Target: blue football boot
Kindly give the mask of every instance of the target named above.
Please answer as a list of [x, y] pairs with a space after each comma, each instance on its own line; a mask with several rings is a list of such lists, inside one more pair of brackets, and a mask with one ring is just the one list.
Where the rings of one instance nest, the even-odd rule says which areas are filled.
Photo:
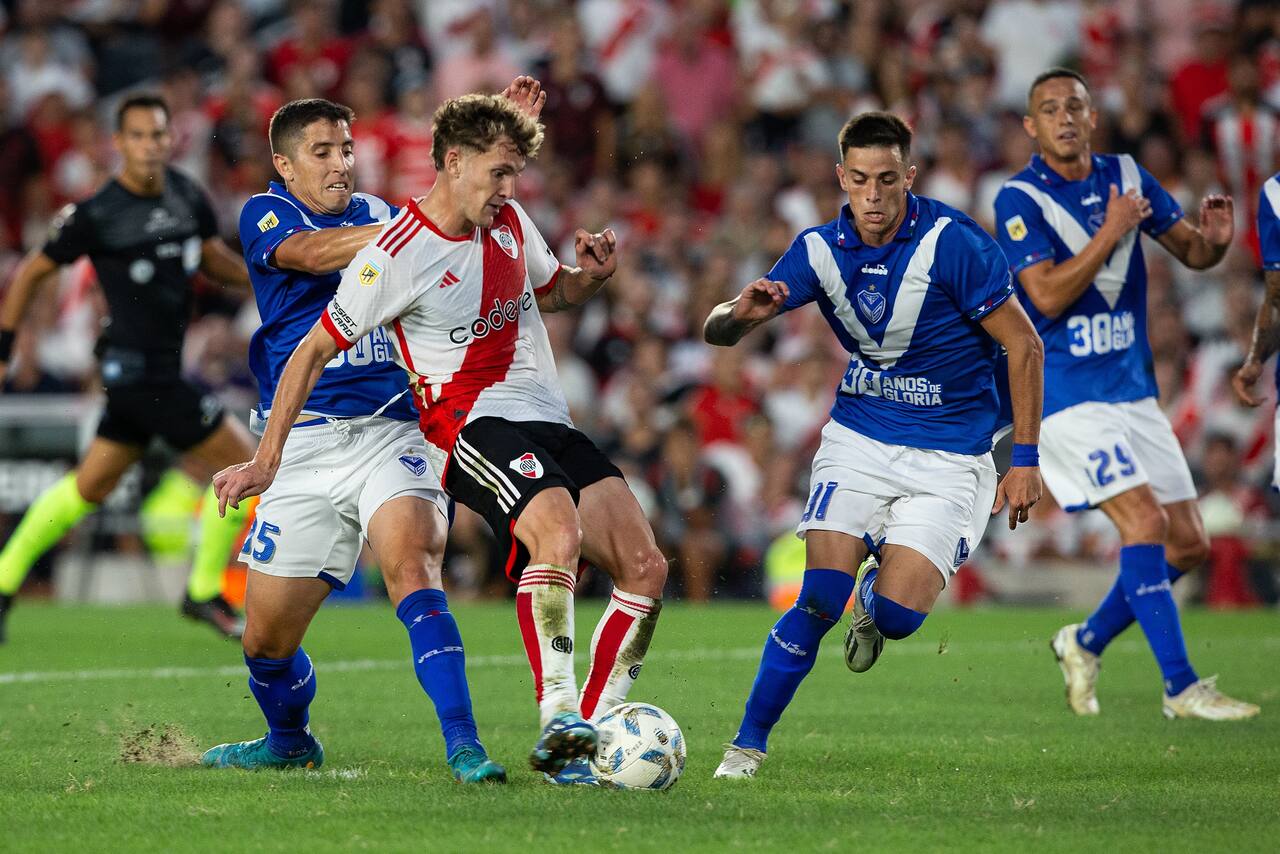
[[530, 764], [533, 769], [553, 776], [558, 774], [575, 758], [588, 757], [595, 752], [598, 738], [596, 728], [575, 711], [565, 711], [556, 714], [547, 725], [530, 755]]
[[207, 767], [224, 768], [231, 767], [249, 770], [257, 770], [265, 768], [319, 768], [324, 762], [324, 752], [321, 744], [316, 740], [308, 750], [289, 756], [281, 756], [270, 749], [265, 736], [256, 740], [218, 745], [206, 751], [201, 758], [201, 764]]
[[588, 758], [580, 756], [570, 761], [557, 775], [543, 774], [546, 782], [557, 785], [576, 785], [599, 786], [600, 782]]
[[457, 749], [448, 759], [448, 763], [457, 782], [466, 784], [475, 783], [507, 783], [506, 769], [488, 757], [483, 748], [477, 745], [468, 745]]

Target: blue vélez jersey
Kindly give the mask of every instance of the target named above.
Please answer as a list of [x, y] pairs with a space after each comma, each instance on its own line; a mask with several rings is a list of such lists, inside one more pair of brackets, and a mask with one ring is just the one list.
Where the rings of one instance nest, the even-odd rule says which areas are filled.
[[[1261, 190], [1257, 216], [1257, 223], [1262, 263], [1264, 271], [1280, 271], [1280, 172], [1268, 179]], [[1278, 361], [1276, 378], [1278, 390], [1280, 388], [1280, 361]]]
[[[321, 315], [341, 282], [341, 271], [318, 276], [274, 266], [273, 253], [286, 238], [298, 232], [349, 226], [359, 226], [389, 221], [398, 211], [376, 196], [356, 193], [342, 214], [317, 213], [309, 209], [277, 182], [270, 182], [269, 191], [250, 198], [240, 213], [240, 236], [262, 323], [250, 341], [250, 364], [259, 385], [261, 414], [268, 414], [277, 383], [293, 350]], [[329, 362], [304, 406], [303, 413], [336, 417], [358, 417], [375, 413], [397, 395], [403, 395], [382, 414], [401, 420], [417, 419], [407, 390], [406, 373], [393, 362], [392, 342], [381, 327]]]
[[992, 373], [999, 347], [980, 326], [981, 319], [1013, 294], [1007, 261], [997, 244], [966, 215], [935, 200], [908, 194], [906, 217], [894, 238], [880, 248], [861, 242], [846, 204], [836, 220], [801, 233], [767, 276], [787, 284], [791, 292], [781, 310], [785, 312], [814, 301], [851, 357], [831, 411], [832, 418], [850, 429], [889, 444], [977, 455], [990, 451], [999, 407]]
[[[1147, 275], [1137, 230], [1132, 230], [1115, 247], [1092, 283], [1073, 304], [1053, 319], [1039, 312], [1018, 283], [1022, 301], [1045, 345], [1044, 417], [1083, 402], [1129, 402], [1157, 394], [1146, 326]], [[1184, 216], [1180, 205], [1130, 155], [1093, 155], [1090, 175], [1081, 181], [1067, 181], [1036, 155], [1028, 166], [1005, 183], [995, 199], [996, 234], [1016, 276], [1024, 269], [1048, 259], [1060, 264], [1080, 253], [1104, 222], [1111, 184], [1121, 193], [1135, 188], [1150, 202], [1153, 214], [1140, 225], [1141, 231], [1156, 238]]]

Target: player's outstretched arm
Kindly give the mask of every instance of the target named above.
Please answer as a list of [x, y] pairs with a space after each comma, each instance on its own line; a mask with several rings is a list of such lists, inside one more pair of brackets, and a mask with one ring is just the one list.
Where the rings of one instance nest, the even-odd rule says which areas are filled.
[[713, 309], [704, 324], [704, 339], [707, 343], [718, 346], [733, 346], [751, 330], [776, 316], [791, 292], [785, 283], [761, 278], [747, 285], [739, 295], [732, 300], [722, 303]]
[[1266, 295], [1257, 313], [1251, 346], [1245, 362], [1233, 377], [1232, 383], [1237, 399], [1244, 404], [1254, 408], [1262, 403], [1262, 398], [1254, 392], [1253, 387], [1263, 372], [1263, 364], [1280, 346], [1280, 270], [1267, 270], [1264, 275], [1266, 287]]
[[985, 331], [1008, 351], [1010, 393], [1012, 398], [1014, 455], [1010, 468], [999, 484], [991, 515], [998, 514], [1007, 502], [1009, 529], [1014, 530], [1017, 524], [1028, 520], [1030, 508], [1041, 499], [1043, 488], [1038, 463], [1038, 441], [1042, 410], [1043, 386], [1043, 345], [1033, 325], [1014, 295], [984, 319], [982, 325]]
[[217, 473], [212, 481], [219, 500], [219, 513], [224, 516], [227, 505], [238, 508], [240, 499], [263, 493], [270, 486], [279, 467], [283, 447], [290, 430], [324, 369], [325, 364], [338, 353], [339, 347], [318, 321], [299, 344], [290, 358], [276, 388], [267, 427], [252, 461], [231, 466]]
[[378, 237], [385, 224], [375, 223], [370, 225], [297, 232], [284, 239], [273, 253], [272, 262], [278, 269], [291, 270], [316, 275], [323, 275], [343, 270], [361, 249]]
[[1122, 195], [1114, 184], [1110, 188], [1110, 193], [1104, 223], [1086, 245], [1084, 250], [1070, 259], [1059, 264], [1049, 259], [1028, 267], [1018, 274], [1019, 282], [1038, 311], [1049, 318], [1055, 318], [1075, 302], [1091, 284], [1117, 244], [1125, 235], [1151, 216], [1153, 206], [1135, 190]]
[[202, 244], [201, 269], [206, 275], [223, 284], [247, 290], [251, 287], [251, 281], [243, 257], [230, 249], [220, 237], [215, 236], [204, 240]]
[[60, 266], [40, 250], [33, 250], [20, 262], [0, 308], [0, 384], [4, 383], [16, 333], [30, 303], [39, 289], [40, 284]]
[[1234, 207], [1232, 197], [1220, 195], [1209, 195], [1202, 200], [1199, 211], [1199, 226], [1192, 226], [1185, 218], [1181, 219], [1159, 236], [1158, 241], [1185, 266], [1191, 269], [1202, 270], [1210, 268], [1222, 260], [1228, 250], [1234, 234]]
[[575, 235], [575, 248], [578, 266], [573, 268], [562, 267], [553, 285], [536, 300], [541, 312], [551, 313], [582, 305], [598, 292], [615, 272], [617, 267], [616, 236], [611, 228], [606, 228], [602, 233], [592, 234], [580, 228]]

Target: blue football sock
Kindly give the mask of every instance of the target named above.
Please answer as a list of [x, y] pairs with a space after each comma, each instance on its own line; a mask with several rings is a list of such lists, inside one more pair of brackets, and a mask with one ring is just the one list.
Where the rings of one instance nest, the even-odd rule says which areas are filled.
[[874, 584], [879, 568], [867, 571], [858, 593], [865, 608], [875, 624], [878, 631], [887, 639], [899, 640], [910, 636], [921, 626], [928, 615], [906, 607], [874, 590]]
[[800, 683], [813, 667], [821, 639], [841, 618], [854, 586], [854, 578], [847, 573], [829, 569], [809, 569], [804, 573], [801, 591], [796, 602], [774, 625], [765, 644], [759, 669], [746, 704], [745, 714], [733, 744], [766, 752], [769, 733], [793, 697]]
[[444, 590], [422, 589], [405, 596], [395, 613], [408, 629], [414, 661], [414, 669], [419, 682], [434, 704], [445, 741], [446, 756], [452, 756], [461, 746], [480, 746], [465, 671], [465, 657], [462, 640], [456, 621], [449, 610]]
[[[1101, 655], [1106, 646], [1134, 622], [1134, 614], [1125, 596], [1123, 583], [1119, 577], [1092, 615], [1083, 623], [1077, 633], [1077, 641], [1083, 648], [1096, 655]], [[1171, 584], [1176, 582], [1187, 573], [1165, 561], [1164, 565], [1166, 574]]]
[[1160, 668], [1165, 684], [1166, 695], [1176, 695], [1198, 679], [1189, 662], [1176, 605], [1171, 593], [1171, 583], [1163, 556], [1163, 546], [1156, 544], [1122, 546], [1120, 560], [1120, 579], [1127, 601], [1144, 633]]
[[252, 658], [246, 655], [245, 660], [250, 672], [249, 684], [251, 691], [261, 708], [268, 723], [267, 745], [272, 751], [281, 756], [295, 756], [306, 752], [316, 743], [308, 728], [308, 709], [316, 693], [315, 672], [311, 661], [303, 649], [299, 648], [290, 658], [280, 659]]

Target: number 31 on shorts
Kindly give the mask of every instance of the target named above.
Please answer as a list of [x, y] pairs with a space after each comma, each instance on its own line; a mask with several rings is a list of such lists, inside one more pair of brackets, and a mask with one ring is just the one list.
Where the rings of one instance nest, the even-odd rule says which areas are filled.
[[[275, 538], [282, 532], [279, 527], [264, 521], [260, 520], [255, 517], [240, 552], [243, 555], [251, 555], [253, 559], [261, 563], [270, 563], [276, 551], [276, 543]], [[255, 548], [255, 532], [256, 534], [256, 544]]]

